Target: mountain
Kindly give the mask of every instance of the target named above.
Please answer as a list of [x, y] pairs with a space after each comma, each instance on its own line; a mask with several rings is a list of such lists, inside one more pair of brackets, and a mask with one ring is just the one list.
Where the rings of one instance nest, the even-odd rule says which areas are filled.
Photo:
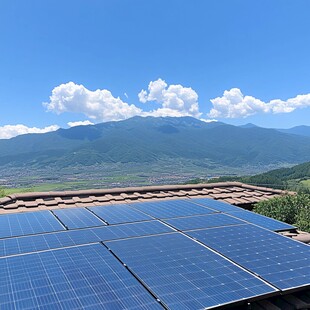
[[220, 165], [235, 167], [250, 165], [259, 166], [266, 166], [274, 164], [295, 164], [310, 160], [310, 137], [287, 134], [273, 129], [267, 129], [258, 127], [242, 128], [218, 122], [207, 123], [190, 117], [135, 117], [123, 121], [102, 123], [94, 125], [74, 127], [44, 134], [29, 134], [20, 136], [7, 140], [0, 140], [0, 165], [19, 166], [25, 165], [29, 166], [42, 167], [48, 166], [67, 167], [79, 165], [89, 165], [107, 163], [148, 163], [166, 159], [184, 159], [190, 161], [202, 162], [207, 161]]
[[294, 134], [304, 136], [310, 137], [310, 126], [309, 126], [301, 125], [303, 126], [298, 126], [288, 129], [278, 129], [278, 131], [280, 131], [284, 133]]
[[256, 128], [260, 127], [252, 123], [246, 123], [248, 124], [241, 125], [238, 127], [243, 128]]

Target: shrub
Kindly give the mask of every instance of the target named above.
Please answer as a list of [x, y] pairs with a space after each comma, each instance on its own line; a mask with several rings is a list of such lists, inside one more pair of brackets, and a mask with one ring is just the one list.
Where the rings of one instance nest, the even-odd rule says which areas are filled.
[[253, 211], [266, 216], [271, 217], [276, 219], [296, 226], [301, 230], [310, 231], [310, 194], [300, 194], [294, 195], [289, 195], [278, 197], [265, 201], [260, 202], [254, 206]]

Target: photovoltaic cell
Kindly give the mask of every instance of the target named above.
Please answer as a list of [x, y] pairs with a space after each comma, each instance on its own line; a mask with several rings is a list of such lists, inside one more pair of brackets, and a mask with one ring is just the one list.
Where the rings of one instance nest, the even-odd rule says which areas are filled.
[[208, 207], [215, 210], [219, 212], [224, 212], [224, 213], [232, 211], [237, 211], [244, 210], [240, 208], [224, 202], [208, 198], [193, 198], [189, 200], [193, 202], [203, 206]]
[[98, 226], [107, 225], [88, 210], [85, 208], [72, 208], [70, 209], [60, 209], [54, 210], [52, 211], [68, 229], [84, 228]]
[[297, 228], [291, 225], [271, 218], [252, 212], [244, 210], [243, 211], [231, 212], [226, 212], [229, 214], [237, 218], [244, 220], [248, 222], [259, 226], [273, 231], [277, 231], [294, 229]]
[[13, 214], [0, 215], [0, 238], [4, 238], [16, 236], [49, 232], [62, 230], [66, 230], [57, 219], [48, 211], [39, 211], [35, 212], [32, 212]]
[[120, 309], [162, 309], [160, 305], [151, 295], [107, 249], [98, 243], [94, 245], [82, 246], [0, 259], [0, 293], [1, 309]]
[[209, 308], [260, 295], [275, 292], [276, 290], [262, 281], [258, 278], [243, 270], [222, 257], [192, 240], [178, 233], [108, 242], [107, 245], [119, 259], [127, 265], [131, 271], [139, 277], [152, 291], [157, 297], [167, 305], [169, 309], [198, 309]]
[[0, 240], [0, 257], [47, 250], [71, 246], [98, 242], [103, 241], [135, 237], [172, 232], [173, 230], [167, 226], [157, 221], [152, 221], [148, 222], [140, 222], [129, 224], [125, 224], [84, 229], [74, 230], [44, 234], [19, 237], [4, 239]]
[[177, 229], [183, 231], [197, 229], [202, 228], [217, 227], [233, 225], [246, 223], [242, 221], [228, 215], [221, 213], [214, 213], [214, 214], [194, 216], [189, 217], [185, 217], [163, 220], [167, 223], [171, 225]]
[[198, 205], [190, 202], [189, 200], [166, 200], [164, 201], [140, 203], [132, 204], [133, 207], [138, 210], [148, 214], [156, 218], [162, 219], [178, 217], [195, 215], [202, 214], [210, 214], [216, 212], [216, 211]]
[[152, 220], [153, 218], [139, 211], [132, 208], [128, 205], [124, 204], [119, 204], [121, 205], [105, 206], [101, 206], [91, 207], [87, 208], [90, 210], [98, 216], [105, 221], [110, 224], [114, 224], [134, 222], [148, 220]]
[[238, 264], [257, 274], [270, 283], [282, 290], [310, 285], [310, 246], [293, 240], [275, 233], [250, 224], [234, 226], [207, 229], [188, 232], [188, 234], [224, 255]]

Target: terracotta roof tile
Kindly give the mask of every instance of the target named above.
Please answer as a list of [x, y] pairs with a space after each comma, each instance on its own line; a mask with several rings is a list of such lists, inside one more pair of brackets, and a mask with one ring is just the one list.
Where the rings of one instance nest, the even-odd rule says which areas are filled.
[[101, 189], [57, 192], [41, 192], [14, 194], [0, 199], [0, 214], [12, 209], [16, 212], [55, 208], [62, 207], [66, 207], [98, 205], [131, 202], [145, 200], [171, 199], [193, 197], [204, 197], [222, 200], [236, 205], [249, 204], [261, 200], [266, 199], [287, 193], [283, 191], [249, 185], [237, 182], [224, 182], [220, 183], [200, 184], [178, 185], [152, 186], [147, 187], [125, 188]]

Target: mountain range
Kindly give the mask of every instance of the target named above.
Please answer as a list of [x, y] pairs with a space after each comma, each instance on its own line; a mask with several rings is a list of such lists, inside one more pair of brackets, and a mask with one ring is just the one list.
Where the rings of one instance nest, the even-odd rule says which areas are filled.
[[5, 140], [0, 140], [0, 166], [28, 166], [43, 167], [48, 166], [67, 167], [79, 165], [91, 165], [115, 162], [126, 163], [149, 163], [167, 158], [172, 159], [184, 159], [200, 161], [209, 161], [219, 165], [234, 167], [250, 165], [259, 166], [296, 164], [310, 160], [310, 128], [306, 126], [289, 131], [263, 128], [250, 124], [243, 126], [234, 126], [219, 122], [208, 123], [189, 117], [134, 117], [123, 121], [109, 122], [93, 125], [73, 127], [43, 134], [28, 134]]

